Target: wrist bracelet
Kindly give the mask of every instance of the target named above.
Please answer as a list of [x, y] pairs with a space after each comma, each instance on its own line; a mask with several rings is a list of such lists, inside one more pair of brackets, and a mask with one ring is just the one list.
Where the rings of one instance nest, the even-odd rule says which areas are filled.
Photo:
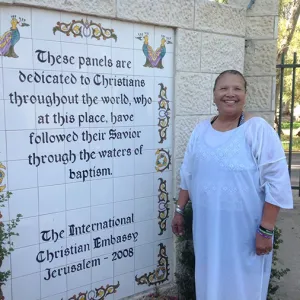
[[259, 230], [263, 232], [264, 233], [271, 235], [273, 235], [274, 231], [275, 230], [270, 230], [265, 228], [260, 225], [259, 228]]
[[181, 206], [177, 205], [176, 206], [175, 211], [180, 214], [183, 215], [184, 214], [184, 210], [179, 207]]

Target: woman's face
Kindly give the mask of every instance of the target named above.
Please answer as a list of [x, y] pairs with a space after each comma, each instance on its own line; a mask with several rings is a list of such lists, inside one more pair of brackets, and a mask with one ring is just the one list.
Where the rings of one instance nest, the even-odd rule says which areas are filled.
[[214, 95], [214, 101], [217, 107], [220, 114], [231, 114], [229, 115], [239, 114], [243, 111], [245, 104], [246, 96], [245, 83], [242, 77], [238, 75], [228, 73], [221, 76], [218, 81], [215, 88]]

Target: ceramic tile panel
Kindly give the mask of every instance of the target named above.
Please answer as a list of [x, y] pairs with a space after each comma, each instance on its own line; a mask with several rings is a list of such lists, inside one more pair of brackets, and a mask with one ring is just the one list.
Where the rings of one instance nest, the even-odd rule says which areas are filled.
[[[9, 204], [1, 210], [3, 221], [7, 222], [19, 213], [23, 215], [16, 230], [20, 235], [13, 238], [16, 249], [2, 265], [11, 268], [12, 275], [3, 291], [6, 299], [52, 300], [97, 299], [121, 299], [152, 288], [157, 284], [168, 282], [171, 278], [173, 248], [171, 227], [173, 151], [174, 52], [175, 38], [173, 29], [96, 17], [77, 13], [14, 6], [0, 6], [0, 35], [6, 39], [0, 46], [0, 192], [11, 191], [12, 195]], [[158, 272], [162, 272], [159, 277], [152, 276]], [[158, 270], [159, 262], [164, 265]]]

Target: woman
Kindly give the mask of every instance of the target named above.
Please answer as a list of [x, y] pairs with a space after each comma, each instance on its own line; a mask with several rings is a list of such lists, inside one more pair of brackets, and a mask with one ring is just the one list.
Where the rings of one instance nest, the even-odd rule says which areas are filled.
[[275, 223], [280, 208], [291, 209], [293, 205], [291, 186], [285, 155], [278, 136], [271, 126], [260, 117], [253, 117], [244, 112], [246, 97], [246, 81], [242, 74], [233, 70], [227, 70], [220, 74], [215, 81], [214, 92], [214, 102], [218, 110], [218, 115], [212, 119], [204, 121], [198, 124], [191, 135], [180, 171], [181, 181], [178, 203], [172, 225], [174, 234], [182, 235], [184, 231], [183, 209], [190, 198], [193, 209], [193, 234], [195, 257], [195, 279], [197, 300], [266, 300], [272, 262], [272, 240]]

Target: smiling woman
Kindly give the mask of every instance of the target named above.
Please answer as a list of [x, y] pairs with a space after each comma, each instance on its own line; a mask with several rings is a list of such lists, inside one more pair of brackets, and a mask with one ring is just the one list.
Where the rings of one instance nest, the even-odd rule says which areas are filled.
[[188, 144], [180, 172], [181, 180], [179, 198], [172, 224], [173, 232], [178, 235], [182, 235], [184, 230], [183, 217], [184, 208], [190, 198], [193, 210], [193, 234], [195, 258], [195, 277], [197, 299], [208, 300], [230, 300], [234, 299], [245, 300], [266, 300], [272, 262], [272, 239], [277, 216], [280, 208], [293, 208], [293, 202], [289, 175], [284, 152], [278, 136], [271, 126], [262, 118], [252, 116], [244, 111], [246, 100], [247, 83], [242, 74], [234, 70], [229, 70], [220, 74], [215, 81], [214, 92], [214, 102], [218, 110], [218, 115], [213, 118], [200, 122], [193, 131]]

